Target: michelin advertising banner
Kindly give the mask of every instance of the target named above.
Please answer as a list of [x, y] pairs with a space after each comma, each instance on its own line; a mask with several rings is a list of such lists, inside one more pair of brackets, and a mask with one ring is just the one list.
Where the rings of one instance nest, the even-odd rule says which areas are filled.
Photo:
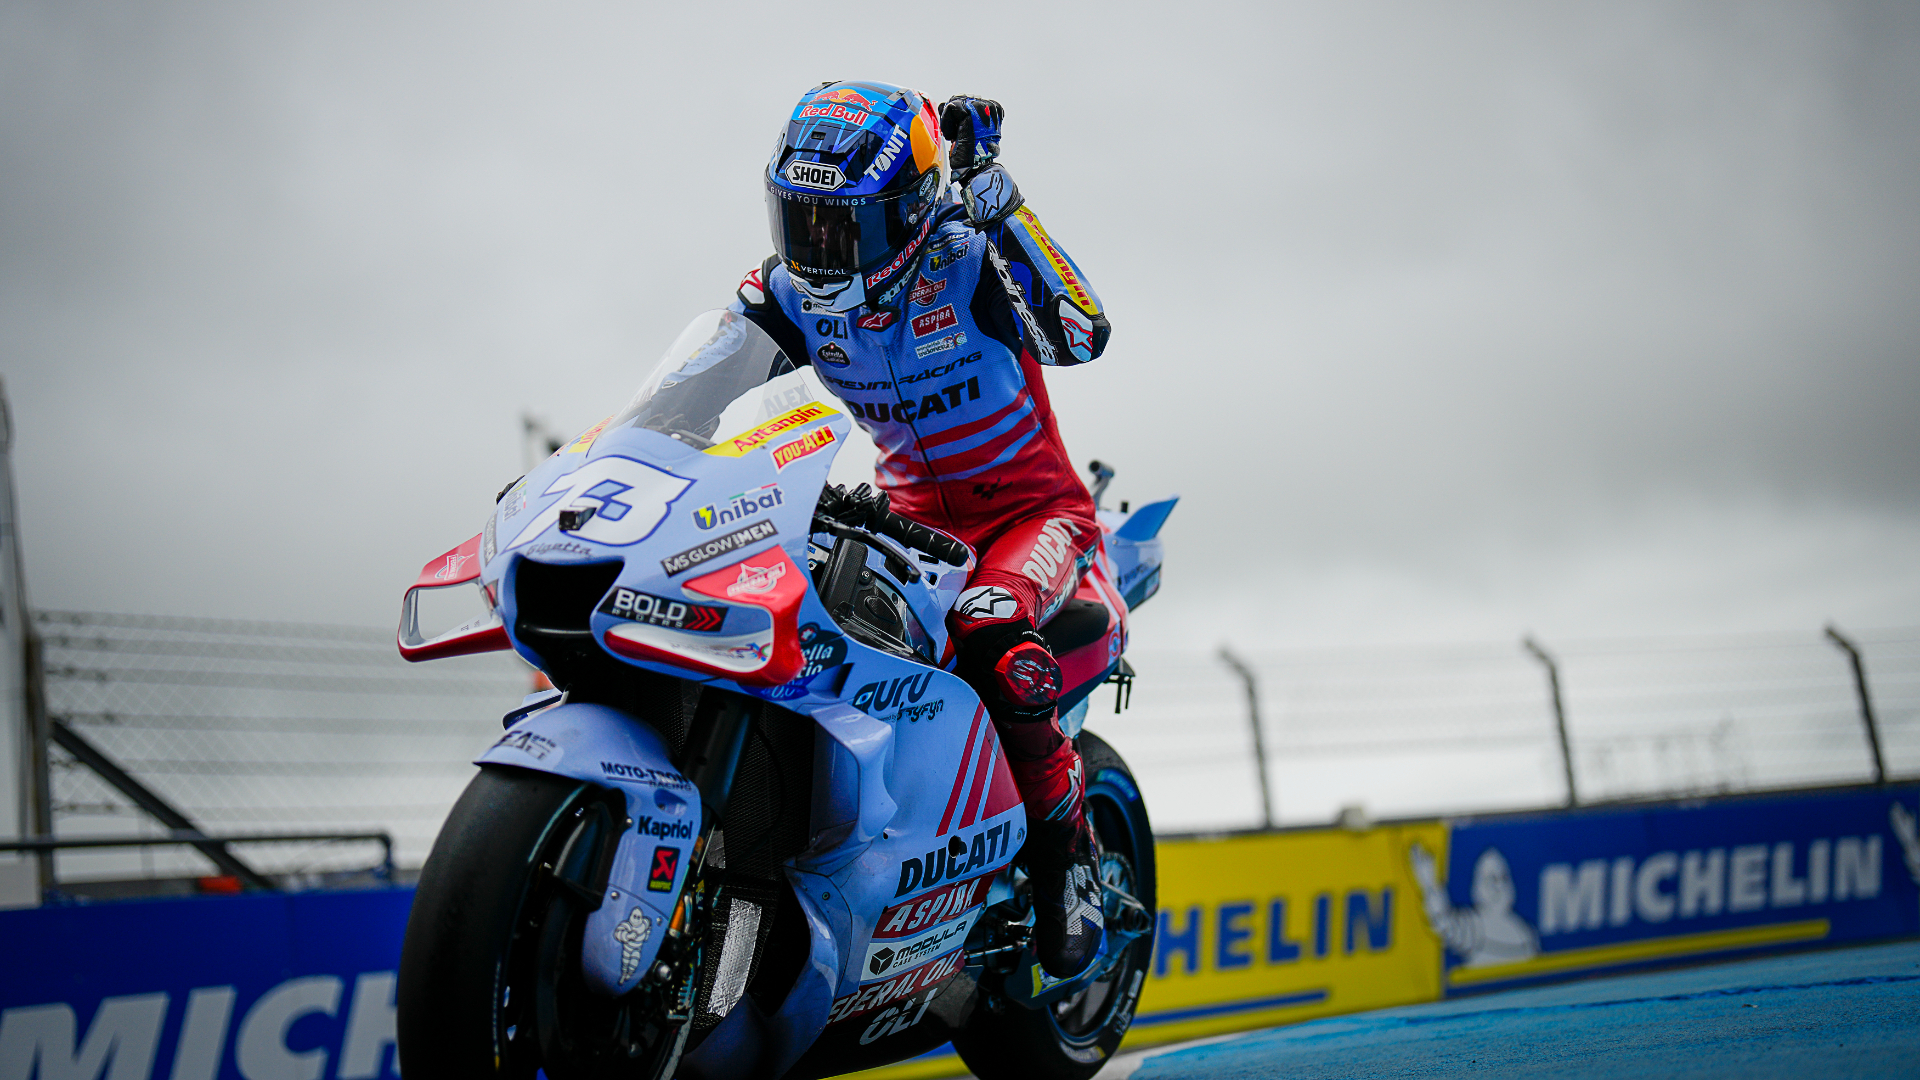
[[1130, 1036], [1134, 1046], [1436, 998], [1440, 992], [1440, 945], [1422, 922], [1419, 893], [1407, 855], [1410, 850], [1447, 851], [1446, 828], [1438, 822], [1378, 827], [1361, 832], [1333, 829], [1164, 842], [1158, 849], [1159, 912], [1155, 957]]
[[[1159, 846], [1159, 910], [1155, 957], [1126, 1046], [1139, 1046], [1642, 966], [1723, 959], [1753, 952], [1920, 936], [1920, 787], [1912, 784], [1602, 809], [1164, 841]], [[368, 892], [193, 898], [0, 911], [0, 1080], [379, 1080], [396, 1076], [393, 979], [412, 890]], [[953, 1075], [964, 1070], [950, 1051], [872, 1073], [892, 1077]]]
[[412, 889], [370, 892], [258, 895], [121, 902], [0, 912], [0, 1080], [375, 1080], [396, 1077], [394, 977]]
[[1417, 850], [1410, 854], [1428, 927], [1445, 943], [1445, 991], [1454, 994], [1643, 965], [1720, 957], [1752, 950], [1920, 935], [1920, 787], [1898, 786], [1879, 789], [1730, 798], [1695, 803], [1452, 821], [1449, 852]]

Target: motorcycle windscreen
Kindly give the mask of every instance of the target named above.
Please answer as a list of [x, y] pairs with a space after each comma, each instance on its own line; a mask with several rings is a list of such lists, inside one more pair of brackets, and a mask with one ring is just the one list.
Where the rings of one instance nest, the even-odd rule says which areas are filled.
[[625, 409], [608, 422], [608, 431], [631, 425], [660, 432], [702, 450], [710, 445], [730, 406], [779, 376], [794, 371], [795, 366], [766, 333], [744, 316], [723, 309], [697, 315], [676, 339]]

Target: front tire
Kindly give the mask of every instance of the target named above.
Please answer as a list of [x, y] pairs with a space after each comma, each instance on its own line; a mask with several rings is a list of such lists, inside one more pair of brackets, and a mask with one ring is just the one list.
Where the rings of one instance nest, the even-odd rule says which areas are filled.
[[589, 994], [579, 980], [579, 941], [597, 889], [580, 887], [600, 876], [598, 864], [620, 834], [626, 811], [617, 794], [588, 783], [520, 769], [488, 765], [471, 782], [447, 819], [422, 870], [403, 945], [397, 988], [397, 1039], [401, 1070], [411, 1080], [531, 1080], [541, 1069], [552, 1079], [615, 1075], [644, 1080], [649, 1062], [671, 1069], [685, 1025], [666, 1031], [637, 1014], [639, 1002]]
[[[1045, 1008], [1029, 1009], [1007, 1002], [982, 1002], [952, 1041], [964, 1063], [982, 1080], [1088, 1080], [1108, 1061], [1129, 1028], [1152, 957], [1153, 934], [1149, 932], [1132, 942], [1103, 976], [1075, 994]], [[1102, 879], [1133, 895], [1156, 920], [1156, 867], [1151, 826], [1137, 785], [1121, 756], [1095, 734], [1083, 731], [1076, 741], [1086, 778], [1086, 811], [1100, 842]]]

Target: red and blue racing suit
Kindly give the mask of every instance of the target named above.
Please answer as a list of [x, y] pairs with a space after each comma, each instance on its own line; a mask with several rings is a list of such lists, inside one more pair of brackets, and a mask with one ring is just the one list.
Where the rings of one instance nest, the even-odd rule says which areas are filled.
[[[969, 651], [990, 667], [1021, 634], [1030, 639], [1073, 593], [1099, 542], [1093, 501], [1061, 442], [1040, 369], [1089, 362], [1103, 350], [1109, 327], [1097, 297], [1077, 267], [1025, 206], [985, 230], [976, 229], [958, 206], [942, 209], [892, 300], [849, 314], [816, 313], [792, 285], [777, 256], [746, 276], [731, 307], [759, 324], [796, 363], [810, 363], [878, 447], [877, 480], [898, 513], [958, 536], [976, 551], [977, 566], [950, 620], [960, 646], [961, 672], [979, 687], [987, 672], [969, 670]], [[1066, 776], [1075, 762], [1054, 721], [1051, 699], [997, 700], [982, 686], [1023, 794], [1044, 815], [1079, 787]]]

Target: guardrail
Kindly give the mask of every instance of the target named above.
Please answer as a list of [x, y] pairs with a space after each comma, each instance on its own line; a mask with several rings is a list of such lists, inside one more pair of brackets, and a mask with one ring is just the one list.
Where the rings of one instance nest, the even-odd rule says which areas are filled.
[[[224, 852], [230, 845], [254, 843], [303, 843], [374, 842], [381, 846], [383, 857], [373, 870], [376, 877], [390, 882], [395, 877], [394, 846], [391, 834], [383, 832], [300, 832], [211, 835], [193, 829], [173, 829], [159, 835], [68, 837], [34, 836], [15, 841], [0, 842], [0, 852], [38, 853], [71, 850], [161, 846], [171, 845], [191, 846], [211, 856], [209, 849], [217, 848]], [[275, 890], [280, 887], [269, 878], [248, 869], [246, 873], [232, 875], [242, 882], [258, 889]]]

